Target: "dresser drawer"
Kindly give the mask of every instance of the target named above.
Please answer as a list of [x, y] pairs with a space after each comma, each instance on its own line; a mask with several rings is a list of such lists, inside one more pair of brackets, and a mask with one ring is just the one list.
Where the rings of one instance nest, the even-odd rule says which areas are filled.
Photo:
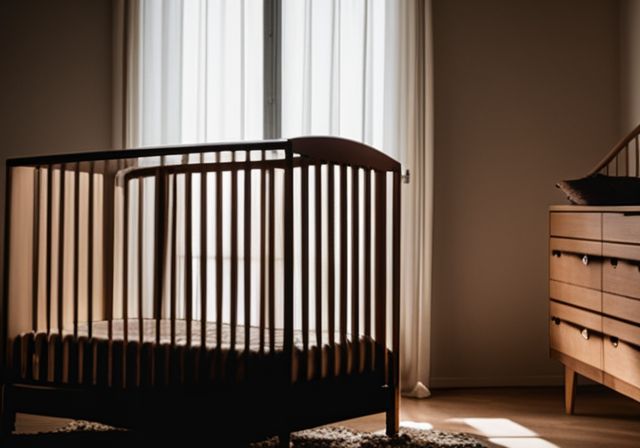
[[602, 308], [602, 295], [601, 291], [551, 280], [550, 283], [549, 290], [550, 298], [559, 301], [598, 312], [600, 312]]
[[580, 326], [562, 321], [550, 321], [550, 347], [555, 350], [598, 369], [602, 370], [603, 364], [602, 359], [603, 343], [603, 339], [600, 334], [593, 332], [586, 331]]
[[602, 305], [604, 314], [640, 324], [640, 300], [619, 296], [607, 293], [603, 293]]
[[550, 212], [550, 232], [551, 236], [587, 239], [594, 240], [600, 240], [602, 236], [602, 213], [580, 212]]
[[559, 319], [593, 331], [602, 332], [602, 318], [601, 314], [595, 313], [551, 300], [549, 306], [549, 314], [552, 319]]
[[607, 292], [631, 297], [640, 298], [640, 262], [619, 259], [605, 259], [602, 267], [603, 271], [602, 286], [603, 291]]
[[636, 387], [640, 387], [640, 346], [636, 346], [623, 341], [606, 338], [603, 343], [604, 345], [604, 371], [610, 375]]
[[550, 256], [549, 269], [550, 279], [563, 282], [595, 289], [601, 289], [602, 281], [602, 260], [600, 256], [596, 255], [590, 255], [590, 253], [601, 254], [601, 244], [594, 242], [574, 240], [567, 240], [552, 238], [550, 242]]
[[630, 215], [626, 215], [623, 213], [603, 213], [603, 229], [603, 240], [607, 241], [640, 244], [640, 215], [634, 214]]

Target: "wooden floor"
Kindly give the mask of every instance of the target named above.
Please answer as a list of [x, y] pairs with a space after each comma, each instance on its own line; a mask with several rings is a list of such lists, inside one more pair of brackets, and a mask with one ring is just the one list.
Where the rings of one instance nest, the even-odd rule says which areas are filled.
[[[640, 403], [600, 386], [579, 387], [576, 403], [576, 413], [572, 417], [564, 414], [563, 390], [559, 388], [515, 388], [436, 390], [430, 398], [422, 400], [403, 399], [401, 409], [401, 421], [433, 425], [434, 429], [466, 432], [476, 435], [491, 446], [515, 448], [607, 448], [611, 447], [630, 448], [640, 448]], [[346, 426], [369, 431], [381, 429], [384, 425], [384, 415], [378, 415], [345, 422]]]
[[[588, 448], [631, 447], [636, 448], [640, 446], [640, 403], [598, 386], [579, 387], [576, 404], [576, 416], [566, 416], [563, 411], [563, 397], [561, 388], [512, 388], [436, 390], [431, 398], [423, 400], [403, 399], [401, 409], [401, 420], [415, 426], [431, 426], [436, 429], [471, 433], [488, 442], [490, 446], [514, 448]], [[34, 416], [18, 415], [17, 430], [21, 432], [47, 431], [61, 426], [65, 421]], [[351, 428], [375, 432], [384, 428], [384, 414], [380, 414], [340, 423]]]

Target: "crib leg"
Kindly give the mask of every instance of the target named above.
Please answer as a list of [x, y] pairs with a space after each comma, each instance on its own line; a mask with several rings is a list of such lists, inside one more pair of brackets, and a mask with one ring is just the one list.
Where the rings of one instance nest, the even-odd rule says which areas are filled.
[[290, 433], [288, 432], [283, 432], [279, 434], [279, 447], [282, 448], [289, 448], [290, 446]]
[[394, 374], [397, 371], [393, 368], [396, 361], [395, 357], [391, 357], [391, 361], [389, 367], [390, 377], [388, 391], [389, 396], [388, 401], [388, 406], [386, 414], [386, 435], [390, 437], [397, 436], [399, 429], [399, 414], [400, 394], [399, 385]]
[[3, 384], [1, 392], [1, 399], [0, 403], [1, 407], [0, 412], [0, 440], [9, 437], [15, 429], [15, 425], [16, 413], [12, 409], [10, 395], [11, 386], [7, 384]]
[[390, 403], [386, 413], [386, 435], [390, 437], [397, 436], [399, 429], [399, 389], [396, 388], [389, 391], [392, 396], [390, 399]]

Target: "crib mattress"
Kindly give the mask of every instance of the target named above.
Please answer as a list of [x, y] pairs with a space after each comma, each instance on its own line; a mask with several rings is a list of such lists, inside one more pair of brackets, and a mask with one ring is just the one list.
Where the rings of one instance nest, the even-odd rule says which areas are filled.
[[[107, 321], [92, 322], [92, 338], [87, 338], [88, 324], [78, 324], [77, 338], [72, 328], [65, 329], [61, 334], [40, 332], [23, 334], [14, 339], [12, 359], [19, 376], [23, 379], [34, 383], [79, 384], [118, 387], [169, 386], [179, 384], [217, 384], [268, 381], [273, 378], [283, 378], [286, 373], [283, 346], [283, 329], [274, 329], [272, 344], [268, 328], [264, 333], [263, 344], [260, 328], [251, 326], [249, 330], [249, 351], [245, 351], [245, 327], [238, 324], [233, 348], [231, 325], [222, 324], [219, 341], [216, 323], [208, 322], [206, 326], [205, 347], [201, 347], [201, 321], [191, 321], [191, 346], [187, 344], [187, 321], [175, 320], [174, 340], [172, 344], [171, 320], [161, 320], [159, 336], [155, 320], [144, 320], [141, 334], [138, 320], [128, 320], [126, 341], [125, 345], [125, 323], [121, 320], [113, 320], [111, 326], [111, 343], [109, 343], [109, 325]], [[360, 337], [356, 348], [351, 340], [340, 341], [339, 334], [334, 335], [335, 344], [333, 349], [327, 344], [329, 333], [325, 331], [322, 336], [323, 347], [318, 347], [315, 332], [310, 332], [306, 356], [303, 347], [303, 333], [295, 330], [292, 369], [292, 381], [306, 381], [342, 375], [372, 374], [375, 365], [376, 343], [371, 337]]]

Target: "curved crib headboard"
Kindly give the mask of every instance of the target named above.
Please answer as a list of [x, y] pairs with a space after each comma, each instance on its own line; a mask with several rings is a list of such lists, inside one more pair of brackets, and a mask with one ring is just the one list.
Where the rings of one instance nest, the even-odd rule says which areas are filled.
[[640, 145], [639, 141], [640, 135], [640, 124], [627, 135], [618, 142], [607, 154], [586, 176], [592, 176], [598, 174], [603, 174], [611, 176], [629, 176], [640, 177]]

